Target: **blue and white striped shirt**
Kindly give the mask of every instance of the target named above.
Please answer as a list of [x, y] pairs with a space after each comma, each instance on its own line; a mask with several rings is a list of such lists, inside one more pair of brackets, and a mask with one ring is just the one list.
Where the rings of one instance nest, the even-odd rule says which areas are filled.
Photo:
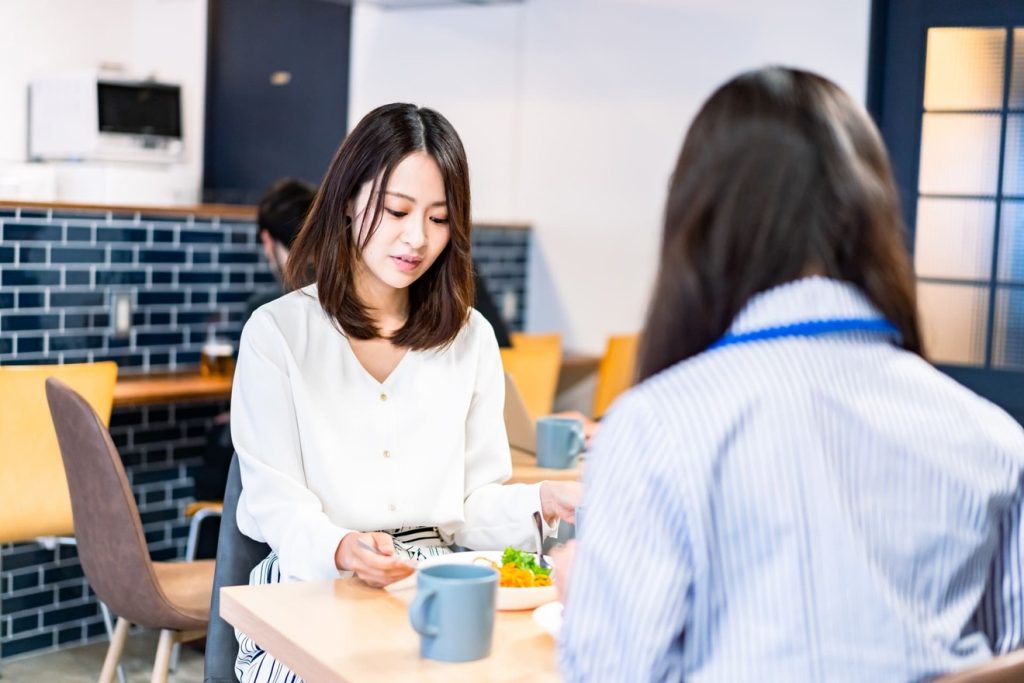
[[[917, 681], [980, 662], [1020, 646], [1024, 635], [1024, 539], [1021, 528], [1024, 434], [1014, 419], [876, 333], [852, 332], [812, 338], [791, 337], [714, 349], [674, 366], [632, 390], [617, 403], [597, 439], [586, 468], [583, 521], [559, 651], [561, 670], [568, 681]], [[729, 329], [734, 334], [817, 319], [881, 317], [855, 287], [823, 278], [807, 278], [754, 296]]]

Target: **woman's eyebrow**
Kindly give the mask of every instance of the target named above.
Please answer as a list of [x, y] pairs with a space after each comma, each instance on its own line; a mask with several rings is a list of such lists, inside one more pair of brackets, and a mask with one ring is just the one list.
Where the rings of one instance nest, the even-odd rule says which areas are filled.
[[[414, 197], [401, 193], [393, 191], [385, 191], [385, 194], [395, 196], [409, 201], [413, 203], [418, 203]], [[446, 205], [446, 201], [442, 200], [434, 202], [429, 206], [442, 206]]]

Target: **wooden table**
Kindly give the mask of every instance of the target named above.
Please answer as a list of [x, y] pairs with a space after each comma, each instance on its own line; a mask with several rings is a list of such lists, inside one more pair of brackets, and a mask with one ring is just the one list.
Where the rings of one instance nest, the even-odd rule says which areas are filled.
[[576, 467], [571, 469], [553, 469], [538, 467], [535, 456], [515, 448], [511, 448], [513, 472], [512, 476], [508, 483], [537, 483], [544, 480], [557, 481], [571, 481], [580, 480], [582, 473], [582, 464], [578, 463]]
[[410, 626], [406, 607], [415, 594], [415, 587], [392, 592], [371, 588], [355, 578], [338, 580], [222, 588], [220, 613], [224, 619], [248, 635], [305, 680], [320, 683], [391, 681], [449, 682], [454, 681], [558, 681], [554, 639], [533, 622], [531, 611], [497, 612], [491, 656], [486, 659], [458, 664], [436, 662], [419, 658], [419, 637]]
[[148, 404], [163, 403], [186, 400], [205, 400], [226, 399], [230, 396], [232, 381], [230, 377], [213, 377], [203, 376], [197, 373], [173, 373], [175, 374], [130, 375], [119, 377], [116, 384], [114, 394], [114, 406], [119, 407]]

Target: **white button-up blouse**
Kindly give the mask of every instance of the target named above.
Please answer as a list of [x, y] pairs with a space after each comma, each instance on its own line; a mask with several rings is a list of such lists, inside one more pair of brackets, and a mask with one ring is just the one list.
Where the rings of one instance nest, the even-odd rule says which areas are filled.
[[315, 285], [293, 292], [258, 309], [243, 329], [231, 401], [231, 436], [239, 458], [243, 489], [237, 512], [238, 527], [246, 536], [268, 543], [279, 555], [283, 578], [301, 580], [338, 577], [333, 555], [343, 536], [351, 531], [385, 530], [411, 526], [436, 526], [444, 539], [475, 549], [500, 549], [507, 545], [535, 547], [532, 512], [540, 510], [539, 485], [501, 485], [511, 476], [511, 459], [503, 420], [504, 376], [495, 336], [488, 322], [476, 311], [449, 347], [407, 353], [383, 384], [377, 381], [361, 366], [348, 341], [318, 302]]

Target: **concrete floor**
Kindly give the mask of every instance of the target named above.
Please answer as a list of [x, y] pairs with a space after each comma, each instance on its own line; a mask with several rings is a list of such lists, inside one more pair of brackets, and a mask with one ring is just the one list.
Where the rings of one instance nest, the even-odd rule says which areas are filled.
[[[0, 662], [0, 683], [94, 683], [98, 678], [108, 645], [106, 640], [82, 646], [30, 656], [12, 661]], [[129, 635], [121, 662], [129, 683], [144, 683], [149, 681], [156, 652], [158, 631], [145, 630]], [[170, 683], [201, 683], [203, 676], [203, 652], [187, 644], [182, 646], [178, 669], [169, 678]]]

